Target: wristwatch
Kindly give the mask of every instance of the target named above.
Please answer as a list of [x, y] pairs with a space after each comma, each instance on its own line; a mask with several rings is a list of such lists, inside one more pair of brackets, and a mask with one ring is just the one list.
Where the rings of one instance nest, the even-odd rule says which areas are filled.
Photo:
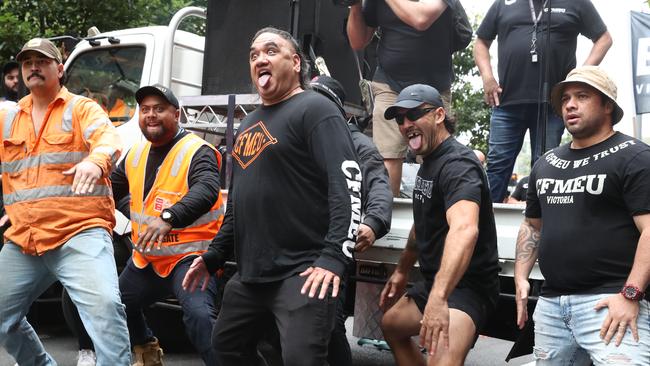
[[160, 215], [161, 219], [171, 225], [173, 225], [172, 223], [173, 219], [173, 215], [171, 211], [167, 209], [164, 209]]
[[622, 289], [620, 292], [626, 299], [634, 301], [639, 301], [643, 299], [645, 295], [645, 293], [639, 288], [635, 286], [630, 284], [626, 284]]

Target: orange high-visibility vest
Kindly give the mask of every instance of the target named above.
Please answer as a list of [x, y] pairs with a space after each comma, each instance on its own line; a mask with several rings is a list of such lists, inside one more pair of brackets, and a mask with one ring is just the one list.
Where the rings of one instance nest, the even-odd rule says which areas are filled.
[[[131, 196], [130, 211], [132, 230], [132, 240], [136, 244], [140, 233], [145, 232], [148, 221], [159, 217], [162, 211], [180, 201], [189, 190], [188, 175], [192, 158], [201, 146], [208, 145], [214, 150], [219, 166], [221, 165], [220, 155], [214, 147], [194, 134], [189, 133], [176, 143], [169, 152], [159, 168], [153, 185], [147, 196], [143, 198], [144, 190], [146, 165], [151, 143], [147, 141], [135, 146], [128, 153], [125, 162], [125, 168]], [[151, 263], [155, 272], [162, 277], [168, 276], [178, 262], [189, 255], [199, 255], [205, 252], [220, 227], [223, 220], [223, 202], [220, 192], [218, 199], [208, 212], [204, 214], [191, 224], [183, 228], [173, 228], [166, 236], [159, 250], [156, 244], [150, 251], [143, 253], [134, 249], [132, 257], [134, 264], [139, 268], [143, 268]]]
[[[111, 167], [120, 156], [121, 144], [117, 133], [105, 113], [98, 104], [87, 98], [72, 94], [63, 86], [48, 108], [40, 130], [36, 135], [31, 115], [33, 103], [31, 94], [25, 97], [14, 107], [0, 112], [2, 143], [0, 147], [0, 158], [2, 166], [3, 200], [12, 225], [5, 233], [5, 237], [21, 247], [25, 254], [39, 255], [62, 245], [77, 233], [92, 227], [101, 227], [111, 232], [115, 224], [113, 199], [109, 176]], [[74, 195], [71, 189], [74, 177], [61, 174], [84, 160], [93, 162], [101, 168], [103, 175], [96, 183], [93, 191], [84, 195]]]

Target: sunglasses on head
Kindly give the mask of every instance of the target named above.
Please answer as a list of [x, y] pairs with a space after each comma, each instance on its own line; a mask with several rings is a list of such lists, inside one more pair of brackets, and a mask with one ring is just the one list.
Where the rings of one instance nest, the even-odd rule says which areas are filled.
[[405, 116], [411, 121], [415, 121], [421, 118], [432, 110], [435, 110], [439, 107], [434, 107], [430, 108], [425, 108], [423, 109], [415, 108], [407, 110], [405, 113], [395, 115], [395, 118], [398, 125], [403, 125]]

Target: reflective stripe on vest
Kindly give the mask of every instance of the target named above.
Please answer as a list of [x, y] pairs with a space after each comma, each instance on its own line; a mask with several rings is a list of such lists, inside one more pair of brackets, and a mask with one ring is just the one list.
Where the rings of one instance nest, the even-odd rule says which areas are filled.
[[146, 252], [146, 256], [163, 256], [168, 257], [186, 254], [189, 253], [208, 250], [207, 249], [212, 241], [207, 240], [203, 241], [188, 242], [176, 245], [166, 246], [164, 245], [157, 249], [157, 245], [152, 247]]
[[184, 162], [186, 156], [190, 148], [192, 147], [190, 143], [185, 143], [181, 148], [181, 149], [176, 156], [172, 164], [171, 171], [170, 173], [172, 177], [177, 177], [180, 170], [180, 169]]
[[[218, 210], [210, 211], [201, 216], [192, 223], [184, 228], [187, 228], [195, 227], [206, 224], [210, 222], [218, 220], [221, 215], [223, 215], [223, 209], [221, 208]], [[130, 213], [130, 219], [134, 222], [140, 225], [148, 225], [151, 221], [155, 219], [160, 216], [153, 216], [147, 215], [131, 210]], [[182, 230], [183, 228], [175, 228], [171, 230]]]
[[105, 185], [95, 185], [93, 191], [85, 194], [75, 194], [72, 190], [72, 185], [62, 185], [60, 186], [46, 186], [16, 191], [9, 194], [3, 194], [3, 200], [5, 205], [11, 205], [19, 202], [36, 200], [44, 198], [61, 197], [77, 197], [108, 196], [112, 196], [112, 191], [110, 187]]
[[81, 161], [88, 156], [88, 152], [59, 152], [57, 153], [45, 153], [35, 156], [31, 156], [23, 159], [1, 163], [2, 171], [6, 173], [14, 173], [41, 165], [70, 163], [75, 164]]
[[146, 143], [141, 143], [143, 144], [139, 144], [136, 148], [138, 149], [134, 152], [134, 156], [132, 162], [132, 166], [133, 168], [137, 168], [139, 164], [139, 162], [145, 149], [147, 145]]
[[81, 96], [76, 95], [71, 98], [63, 114], [61, 127], [62, 131], [67, 132], [72, 132], [72, 127], [73, 111], [75, 104], [76, 106], [77, 101], [81, 99]]
[[[73, 109], [76, 104], [81, 98], [81, 96], [74, 95], [68, 103], [62, 117], [61, 126], [61, 130], [64, 132], [72, 132], [72, 125]], [[3, 139], [8, 139], [11, 135], [11, 131], [17, 115], [20, 110], [19, 107], [8, 108], [6, 113], [5, 118], [3, 129]]]
[[99, 128], [105, 125], [113, 126], [109, 118], [102, 118], [100, 119], [95, 121], [90, 125], [88, 126], [84, 132], [84, 137], [86, 140], [90, 139], [91, 135]]

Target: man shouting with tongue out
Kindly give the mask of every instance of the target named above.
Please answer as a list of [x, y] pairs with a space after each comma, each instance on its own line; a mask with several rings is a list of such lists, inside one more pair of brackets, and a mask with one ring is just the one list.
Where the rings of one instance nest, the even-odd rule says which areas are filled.
[[361, 172], [347, 125], [336, 105], [319, 93], [305, 89], [307, 69], [305, 60], [296, 41], [287, 32], [273, 28], [264, 28], [255, 35], [250, 47], [249, 60], [251, 78], [263, 103], [241, 122], [232, 152], [234, 163], [225, 219], [208, 252], [195, 260], [182, 285], [190, 292], [202, 283], [234, 253], [238, 271], [225, 286], [222, 307], [213, 331], [212, 341], [222, 365], [248, 365], [255, 363], [248, 358], [253, 353], [247, 347], [264, 333], [261, 320], [271, 315], [279, 331], [284, 365], [325, 365], [329, 340], [336, 314], [336, 296], [347, 265], [351, 260], [361, 213]]
[[[481, 164], [472, 150], [456, 141], [451, 135], [454, 131], [455, 124], [446, 114], [440, 94], [436, 89], [428, 85], [416, 84], [407, 87], [400, 92], [396, 102], [385, 111], [386, 120], [394, 119], [412, 151], [424, 159], [417, 175], [413, 196], [414, 223], [404, 251], [394, 272], [388, 281], [380, 297], [380, 306], [387, 310], [382, 320], [383, 333], [393, 352], [397, 365], [462, 365], [479, 332], [496, 304], [499, 292], [496, 231], [487, 179]], [[424, 280], [409, 288], [403, 296], [409, 272], [417, 259]], [[419, 334], [420, 346], [428, 350], [427, 362], [411, 337]]]

